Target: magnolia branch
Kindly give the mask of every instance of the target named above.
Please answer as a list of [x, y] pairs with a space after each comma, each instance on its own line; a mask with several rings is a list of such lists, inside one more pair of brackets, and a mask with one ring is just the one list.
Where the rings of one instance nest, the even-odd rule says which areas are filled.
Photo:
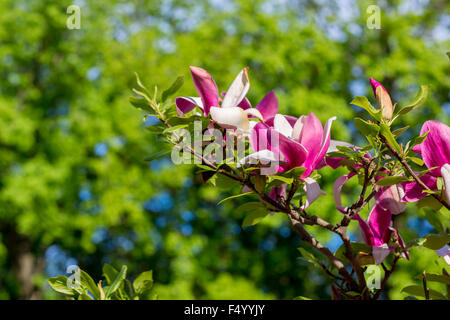
[[[432, 191], [417, 175], [412, 169], [405, 159], [389, 144], [384, 136], [380, 135], [380, 139], [382, 143], [386, 145], [390, 152], [394, 155], [413, 178], [423, 189], [428, 191]], [[450, 204], [447, 203], [444, 199], [433, 193], [431, 193], [432, 198], [433, 197], [449, 210], [450, 210]]]
[[[201, 159], [203, 164], [206, 165], [216, 172], [236, 181], [242, 185], [250, 188], [260, 199], [260, 201], [264, 202], [276, 209], [287, 214], [294, 230], [298, 233], [302, 240], [310, 244], [325, 256], [338, 271], [342, 278], [337, 277], [328, 271], [326, 267], [322, 266], [326, 273], [336, 280], [341, 279], [345, 279], [351, 289], [361, 292], [366, 299], [370, 298], [367, 289], [363, 272], [360, 266], [355, 259], [349, 238], [346, 232], [346, 227], [349, 223], [351, 219], [343, 221], [339, 227], [331, 224], [325, 220], [314, 215], [307, 215], [301, 210], [290, 203], [298, 187], [297, 182], [292, 185], [287, 199], [284, 206], [280, 203], [274, 200], [264, 193], [260, 194], [256, 189], [249, 179], [244, 179], [218, 167], [189, 145], [187, 150], [195, 157]], [[333, 254], [329, 249], [324, 246], [305, 229], [303, 225], [316, 225], [333, 232], [339, 235], [346, 247], [346, 255], [358, 277], [359, 285], [346, 269], [344, 263]], [[366, 184], [362, 193], [362, 201], [360, 198], [354, 206], [352, 206], [354, 215], [366, 204], [373, 194], [364, 201], [365, 188]], [[171, 126], [157, 107], [151, 106], [157, 114], [166, 127], [171, 128]], [[176, 133], [172, 133], [177, 140], [181, 139]], [[295, 210], [290, 209], [291, 204]]]

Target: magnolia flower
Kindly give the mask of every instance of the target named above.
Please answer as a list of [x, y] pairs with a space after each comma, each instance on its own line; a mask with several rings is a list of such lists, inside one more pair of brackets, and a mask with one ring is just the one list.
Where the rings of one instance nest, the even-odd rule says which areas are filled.
[[278, 172], [283, 172], [296, 167], [302, 167], [306, 169], [300, 178], [305, 182], [304, 187], [307, 194], [307, 200], [303, 208], [304, 209], [324, 193], [320, 188], [317, 182], [309, 176], [313, 170], [317, 168], [323, 159], [327, 151], [330, 144], [330, 131], [332, 122], [336, 117], [329, 119], [323, 128], [319, 119], [312, 112], [307, 116], [302, 116], [294, 122], [292, 117], [288, 118], [282, 115], [276, 115], [273, 120], [273, 127], [263, 123], [256, 124], [250, 136], [250, 143], [254, 153], [243, 159], [244, 163], [249, 158], [267, 161], [276, 161], [280, 162], [277, 169]]
[[372, 78], [370, 78], [371, 85], [374, 92], [374, 94], [376, 98], [378, 108], [381, 109], [383, 119], [389, 121], [393, 118], [392, 117], [394, 111], [395, 105], [393, 107], [392, 102], [390, 96], [387, 91], [382, 85]]
[[[375, 203], [366, 222], [357, 212], [352, 218], [359, 222], [362, 238], [365, 243], [372, 247], [372, 254], [376, 263], [380, 264], [394, 248], [387, 246], [393, 232], [397, 236], [400, 246], [405, 250], [405, 245], [397, 230], [392, 227], [392, 215], [396, 215], [402, 213], [406, 208], [405, 203], [402, 202], [403, 190], [401, 185], [393, 185], [388, 187], [378, 187], [375, 197]], [[336, 207], [339, 211], [345, 214], [348, 208], [342, 206], [341, 197], [341, 191], [344, 184], [351, 178], [357, 174], [352, 172], [337, 179], [334, 184], [333, 191]], [[402, 253], [405, 258], [410, 259], [406, 250]]]
[[[422, 158], [427, 168], [431, 170], [419, 178], [432, 190], [437, 190], [437, 178], [443, 177], [446, 197], [450, 201], [450, 127], [440, 121], [430, 120], [423, 124], [420, 134], [422, 135], [429, 132], [424, 142], [413, 147], [413, 151], [419, 154]], [[409, 202], [414, 202], [424, 197], [428, 194], [423, 192], [423, 188], [415, 182], [406, 182], [402, 184], [405, 194], [403, 200]]]
[[278, 102], [273, 92], [269, 92], [258, 105], [256, 108], [252, 108], [250, 103], [245, 97], [249, 89], [250, 84], [248, 77], [247, 68], [244, 68], [237, 76], [228, 89], [224, 94], [223, 101], [219, 96], [218, 88], [212, 76], [205, 70], [201, 68], [191, 66], [190, 69], [195, 87], [201, 97], [177, 97], [175, 102], [179, 115], [192, 111], [196, 107], [200, 108], [205, 116], [211, 115], [211, 119], [219, 125], [227, 129], [240, 129], [248, 132], [252, 125], [249, 120], [249, 116], [257, 118], [263, 121], [271, 118], [278, 112]]

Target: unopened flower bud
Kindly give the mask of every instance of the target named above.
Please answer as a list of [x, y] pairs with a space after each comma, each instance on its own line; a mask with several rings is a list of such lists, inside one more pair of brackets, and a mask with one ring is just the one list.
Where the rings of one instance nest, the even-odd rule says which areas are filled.
[[372, 78], [370, 80], [376, 99], [378, 108], [380, 108], [382, 113], [382, 118], [387, 121], [391, 120], [393, 115], [394, 109], [390, 96], [386, 90], [382, 85]]

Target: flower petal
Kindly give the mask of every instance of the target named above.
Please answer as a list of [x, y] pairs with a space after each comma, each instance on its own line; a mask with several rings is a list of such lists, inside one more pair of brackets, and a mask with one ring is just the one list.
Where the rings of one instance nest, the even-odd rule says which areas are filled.
[[[434, 176], [441, 176], [440, 167], [448, 163], [450, 165], [450, 127], [447, 125], [441, 122], [433, 120], [429, 120], [424, 123], [421, 130], [421, 135], [429, 131], [428, 135], [424, 142], [421, 144], [420, 149], [423, 160], [425, 164], [428, 168], [439, 167], [432, 170], [429, 172]], [[418, 147], [413, 150], [417, 150], [420, 148]]]
[[362, 238], [364, 242], [368, 245], [372, 246], [374, 242], [374, 236], [372, 231], [366, 221], [362, 219], [360, 215], [359, 214], [355, 214], [352, 219], [358, 221], [361, 233]]
[[222, 108], [226, 108], [237, 107], [239, 103], [243, 100], [247, 93], [250, 85], [247, 72], [247, 68], [244, 68], [238, 75], [234, 80], [227, 91], [222, 103]]
[[[242, 98], [242, 101], [238, 104], [238, 108], [239, 107], [245, 110], [251, 108], [252, 108], [250, 101], [249, 101], [245, 96], [243, 100]], [[224, 98], [227, 92], [225, 91], [224, 91], [221, 93]]]
[[[311, 112], [308, 116], [299, 118], [294, 127], [293, 134], [293, 138], [304, 146], [308, 152], [308, 156], [303, 166], [307, 169], [301, 177], [306, 177], [314, 170], [313, 165], [316, 158], [322, 146], [323, 134], [323, 128], [321, 123], [319, 119]], [[328, 147], [324, 150], [326, 151]]]
[[204, 108], [204, 112], [207, 116], [209, 113], [210, 107], [215, 106], [219, 106], [219, 95], [217, 86], [211, 75], [205, 70], [199, 67], [191, 66], [190, 69], [195, 87], [201, 98]]
[[379, 246], [373, 246], [372, 249], [372, 255], [374, 259], [377, 264], [381, 264], [384, 260], [390, 253], [392, 251], [386, 243], [383, 244]]
[[279, 155], [271, 151], [266, 149], [267, 150], [261, 150], [253, 153], [241, 159], [239, 163], [241, 164], [245, 164], [246, 163], [250, 160], [259, 160], [265, 163], [278, 161], [280, 160]]
[[[308, 152], [304, 146], [297, 142], [291, 139], [286, 137], [282, 134], [278, 133], [279, 132], [271, 128], [271, 139], [268, 141], [270, 146], [271, 150], [277, 153], [277, 149], [282, 153], [284, 157], [286, 162], [281, 165], [282, 171], [286, 171], [296, 167], [302, 167], [308, 155]], [[277, 141], [279, 145], [276, 145]]]
[[331, 139], [330, 140], [331, 130], [331, 126], [333, 121], [336, 120], [336, 117], [331, 117], [333, 118], [328, 119], [324, 126], [322, 143], [321, 148], [313, 163], [313, 169], [315, 169], [319, 162], [323, 159], [329, 148]]
[[396, 215], [401, 213], [405, 211], [406, 207], [405, 203], [401, 202], [400, 193], [397, 185], [393, 185], [388, 187], [381, 187], [379, 191], [375, 194], [375, 198], [378, 205], [382, 207], [383, 209], [388, 211], [392, 214]]
[[317, 182], [317, 181], [309, 177], [305, 179], [304, 191], [305, 189], [306, 193], [306, 198], [307, 198], [305, 203], [301, 208], [301, 210], [303, 210], [310, 206], [319, 196], [327, 194], [322, 190], [321, 190], [320, 186]]
[[256, 107], [260, 112], [264, 120], [271, 119], [269, 118], [275, 117], [278, 112], [279, 107], [278, 100], [274, 92], [275, 91], [270, 91], [270, 92], [266, 94], [264, 98], [260, 101]]
[[372, 78], [370, 78], [370, 82], [373, 90], [374, 96], [376, 96], [376, 91], [379, 86], [381, 86], [381, 88], [383, 88], [387, 93], [387, 90], [378, 82], [374, 79]]
[[200, 97], [178, 97], [175, 99], [175, 103], [177, 110], [178, 115], [183, 115], [191, 111], [196, 107], [199, 107], [203, 112], [203, 105], [202, 101]]
[[257, 118], [262, 121], [264, 120], [262, 115], [259, 110], [258, 110], [255, 108], [248, 108], [250, 109], [246, 109], [245, 112], [246, 112], [248, 116], [252, 116]]
[[390, 229], [392, 222], [392, 216], [390, 212], [386, 210], [384, 210], [381, 206], [375, 205], [369, 215], [367, 222], [374, 235], [374, 245], [379, 246], [387, 242], [389, 239], [391, 233]]
[[253, 128], [253, 129], [250, 136], [250, 144], [252, 148], [252, 150], [256, 152], [257, 151], [264, 150], [269, 148], [268, 140], [269, 136], [269, 128], [266, 124], [262, 123], [257, 123]]
[[292, 127], [289, 123], [288, 121], [283, 115], [277, 114], [274, 119], [274, 129], [281, 133], [285, 136], [287, 137], [291, 137], [292, 135], [293, 128]]
[[334, 183], [333, 188], [333, 194], [335, 202], [336, 209], [345, 214], [346, 212], [346, 207], [343, 207], [342, 204], [341, 195], [341, 191], [343, 186], [349, 179], [355, 175], [355, 173], [348, 173], [350, 174], [339, 177]]
[[235, 129], [237, 128], [245, 131], [249, 130], [250, 126], [249, 121], [247, 115], [244, 110], [238, 107], [221, 108], [217, 107], [211, 107], [210, 110], [211, 118], [222, 127], [226, 129]]
[[[402, 197], [402, 201], [407, 202], [415, 202], [423, 198], [429, 194], [423, 192], [424, 190], [418, 183], [414, 182], [405, 182], [400, 184], [404, 191], [404, 196]], [[437, 178], [428, 173], [422, 176], [421, 179], [431, 190], [437, 190]]]
[[[295, 117], [287, 115], [283, 115], [289, 123], [291, 127], [293, 127], [297, 121], [298, 119]], [[267, 119], [265, 119], [265, 122], [268, 126], [273, 127], [274, 127], [274, 123], [275, 115], [274, 117]]]
[[[356, 148], [355, 146], [349, 143], [342, 141], [330, 139], [330, 143], [328, 149], [327, 148], [327, 153], [335, 152], [339, 151], [337, 148], [337, 146], [343, 146], [351, 148]], [[331, 119], [335, 120], [335, 117], [331, 118]]]

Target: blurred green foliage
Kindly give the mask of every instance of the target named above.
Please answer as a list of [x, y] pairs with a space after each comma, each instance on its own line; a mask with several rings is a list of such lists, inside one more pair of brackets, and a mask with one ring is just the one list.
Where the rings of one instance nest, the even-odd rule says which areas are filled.
[[[298, 259], [299, 239], [290, 232], [286, 218], [280, 215], [268, 217], [256, 227], [239, 228], [243, 218], [232, 210], [242, 202], [236, 200], [217, 206], [217, 202], [227, 195], [202, 185], [191, 166], [171, 166], [170, 158], [145, 163], [144, 158], [168, 147], [158, 136], [149, 134], [145, 129], [152, 122], [141, 123], [142, 114], [128, 104], [136, 70], [145, 84], [167, 87], [179, 73], [189, 77], [188, 66], [195, 65], [208, 69], [223, 90], [242, 67], [249, 66], [251, 86], [249, 98], [254, 105], [270, 90], [274, 89], [280, 101], [280, 113], [298, 116], [313, 111], [323, 122], [335, 114], [338, 118], [332, 129], [332, 138], [358, 143], [352, 121], [354, 115], [364, 116], [361, 111], [347, 104], [356, 95], [373, 96], [367, 79], [371, 76], [380, 81], [400, 106], [414, 99], [420, 84], [431, 84], [431, 94], [424, 107], [405, 117], [415, 134], [427, 118], [449, 123], [449, 62], [444, 50], [448, 47], [448, 14], [450, 4], [446, 1], [391, 1], [381, 4], [381, 29], [368, 29], [366, 25], [368, 1], [312, 1], [179, 0], [73, 1], [81, 7], [81, 30], [69, 30], [66, 26], [68, 0], [58, 1], [2, 0], [0, 7], [0, 298], [60, 298], [48, 288], [46, 278], [64, 273], [68, 264], [76, 264], [97, 279], [101, 277], [103, 262], [116, 266], [127, 264], [130, 275], [153, 269], [156, 289], [161, 299], [292, 298], [299, 295], [315, 298], [329, 298], [328, 280], [318, 271]], [[412, 206], [396, 220], [406, 241], [433, 230]], [[403, 261], [390, 281], [415, 282], [411, 277], [432, 266], [426, 256], [436, 254], [430, 251], [424, 255], [412, 255], [412, 261]], [[314, 204], [310, 211], [336, 222], [340, 217], [328, 195]], [[321, 183], [330, 196], [332, 182], [345, 171], [324, 169]], [[318, 238], [336, 249], [340, 243], [319, 231]], [[355, 198], [357, 190], [349, 183], [344, 190], [348, 202]], [[187, 80], [180, 94], [192, 96], [195, 87]], [[402, 298], [401, 286], [393, 286], [389, 298]], [[360, 234], [352, 224], [353, 236], [357, 240]]]

